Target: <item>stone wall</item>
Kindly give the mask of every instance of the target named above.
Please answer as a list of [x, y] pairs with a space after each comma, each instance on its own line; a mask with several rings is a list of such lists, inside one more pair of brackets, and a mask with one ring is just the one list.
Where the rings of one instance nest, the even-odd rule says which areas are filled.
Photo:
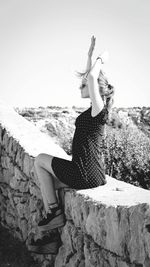
[[[93, 189], [76, 191], [74, 190], [68, 190], [64, 191], [64, 205], [67, 221], [65, 226], [60, 232], [61, 234], [62, 244], [56, 257], [52, 255], [44, 256], [33, 256], [41, 262], [41, 266], [70, 267], [95, 267], [150, 267], [150, 192], [145, 190], [117, 180], [107, 176], [107, 184], [103, 186]], [[16, 113], [13, 109], [0, 104], [0, 214], [1, 224], [11, 229], [13, 233], [27, 245], [31, 235], [38, 235], [37, 228], [37, 224], [43, 212], [43, 208], [39, 184], [33, 166], [35, 156], [42, 152], [63, 157], [68, 158], [65, 152], [48, 137], [42, 133], [34, 126]]]

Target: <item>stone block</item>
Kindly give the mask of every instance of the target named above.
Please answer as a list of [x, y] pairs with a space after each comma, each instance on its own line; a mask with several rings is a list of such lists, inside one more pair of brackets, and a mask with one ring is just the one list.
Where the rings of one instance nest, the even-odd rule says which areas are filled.
[[30, 215], [29, 224], [30, 232], [34, 232], [37, 228], [37, 225], [41, 217], [41, 213], [37, 210], [36, 212], [32, 212]]
[[13, 192], [10, 190], [8, 193], [8, 200], [10, 205], [14, 210], [16, 208], [15, 203], [13, 197]]
[[18, 190], [23, 193], [28, 192], [29, 188], [29, 182], [27, 181], [22, 181], [18, 180], [16, 176], [14, 176], [10, 181], [10, 187], [15, 190]]
[[19, 189], [20, 192], [25, 193], [29, 191], [29, 182], [27, 181], [28, 182], [24, 181], [21, 181], [18, 189]]
[[29, 220], [30, 214], [30, 209], [28, 201], [27, 203], [18, 203], [16, 206], [16, 208], [19, 218], [26, 218], [26, 220]]
[[[140, 188], [137, 188], [131, 185], [126, 185], [125, 183], [113, 180], [109, 180], [107, 185], [92, 190], [66, 191], [65, 196], [65, 211], [68, 220], [72, 220], [75, 226], [80, 228], [86, 234], [92, 237], [93, 241], [100, 247], [115, 254], [129, 262], [129, 260], [134, 264], [144, 264], [144, 259], [146, 258], [150, 259], [149, 253], [150, 223], [150, 195], [148, 190], [144, 190]], [[129, 200], [130, 191], [135, 198], [132, 201], [132, 195]]]
[[5, 199], [3, 195], [1, 193], [0, 196], [0, 205], [1, 207], [4, 203]]
[[13, 228], [13, 230], [16, 224], [16, 222], [14, 216], [10, 215], [12, 214], [5, 213], [5, 219], [7, 227]]
[[[7, 202], [5, 199], [7, 206], [7, 213], [9, 213], [13, 216], [15, 217], [16, 216], [15, 212], [16, 212], [14, 204], [12, 205], [11, 206], [11, 201], [8, 197]], [[8, 194], [9, 196], [9, 193]]]
[[54, 267], [54, 265], [55, 255], [47, 255], [47, 256], [35, 254], [33, 252], [32, 256], [35, 260], [37, 262], [40, 264], [40, 267]]
[[9, 156], [11, 156], [13, 152], [13, 141], [14, 141], [13, 137], [10, 136], [9, 141], [8, 147], [6, 148], [5, 148], [8, 153]]
[[0, 214], [1, 224], [4, 225], [5, 223], [6, 211], [5, 210], [0, 208]]
[[37, 198], [41, 198], [42, 196], [41, 195], [41, 191], [39, 187], [34, 183], [30, 181], [29, 186], [29, 191], [31, 195], [37, 197]]
[[114, 254], [109, 251], [105, 250], [101, 247], [98, 246], [89, 236], [85, 236], [84, 241], [84, 247], [85, 265], [87, 267], [101, 267], [105, 266], [106, 267], [131, 267], [131, 263], [128, 263], [126, 262], [115, 254]]
[[7, 205], [5, 199], [5, 198], [1, 193], [0, 198], [0, 215], [1, 223], [5, 218], [6, 211], [7, 209]]
[[83, 244], [84, 236], [81, 230], [75, 227], [72, 223], [68, 222], [67, 222], [64, 228], [63, 228], [61, 237], [63, 244], [59, 251], [58, 255], [56, 256], [55, 263], [55, 267], [64, 266], [78, 266], [79, 263], [82, 262], [82, 261], [84, 257], [83, 250]]
[[20, 241], [24, 241], [22, 235], [21, 231], [17, 228], [15, 229], [14, 230], [14, 234], [15, 238], [19, 239]]
[[31, 157], [26, 153], [24, 153], [23, 164], [23, 171], [29, 178], [31, 176], [31, 172], [34, 164], [34, 159]]
[[9, 189], [6, 183], [0, 183], [0, 191], [3, 196], [7, 198], [8, 197]]
[[[74, 223], [76, 227], [81, 227], [83, 230], [84, 232], [85, 228], [85, 223], [89, 214], [89, 212], [90, 202], [92, 206], [92, 201], [89, 199], [84, 198], [85, 201], [83, 201], [83, 197], [74, 190], [69, 191], [71, 192], [67, 191], [66, 190], [65, 199], [65, 211], [67, 218], [73, 220]], [[75, 196], [79, 195], [78, 196], [78, 197]], [[76, 198], [76, 202], [75, 200]]]
[[6, 148], [8, 147], [9, 141], [9, 135], [5, 129], [5, 131], [3, 135], [2, 145]]
[[30, 197], [31, 197], [29, 193], [19, 193], [15, 191], [13, 191], [13, 201], [15, 204], [15, 205], [19, 203], [24, 203], [24, 204], [28, 202], [29, 200], [30, 202]]
[[14, 175], [17, 180], [21, 182], [21, 181], [26, 182], [27, 182], [29, 178], [16, 166], [14, 168]]
[[3, 169], [2, 175], [0, 179], [0, 183], [1, 182], [5, 183], [9, 185], [11, 180], [14, 176], [14, 168], [12, 164], [11, 167], [8, 169]]
[[21, 196], [19, 197], [20, 196], [15, 196], [14, 195], [13, 200], [15, 204], [21, 203]]
[[132, 262], [144, 264], [144, 260], [147, 256], [150, 260], [150, 249], [149, 251], [150, 245], [150, 206], [146, 204], [142, 204], [137, 206], [129, 208], [129, 220], [130, 234], [130, 238], [128, 241], [127, 246], [131, 261]]
[[18, 148], [18, 146], [20, 146], [17, 140], [13, 138], [11, 146], [10, 156], [15, 163], [15, 161]]
[[7, 165], [8, 162], [7, 155], [3, 156], [2, 154], [1, 159], [1, 164], [2, 168], [3, 168], [7, 169], [8, 167], [8, 163]]
[[25, 155], [24, 149], [20, 146], [18, 144], [18, 148], [16, 154], [16, 159], [15, 160], [17, 164], [20, 168], [22, 171], [23, 169], [23, 163], [24, 153]]
[[22, 240], [25, 241], [27, 239], [28, 235], [28, 223], [26, 219], [24, 218], [18, 218], [18, 223], [17, 223], [19, 228], [22, 235]]
[[126, 263], [122, 258], [117, 256], [117, 255], [106, 250], [96, 244], [91, 237], [92, 236], [87, 235], [81, 231], [81, 229], [75, 227], [71, 222], [67, 222], [64, 228], [63, 228], [61, 237], [63, 243], [59, 250], [59, 252], [55, 260], [55, 267], [60, 267], [58, 266], [67, 267], [75, 266], [96, 267], [104, 267], [102, 266], [111, 267], [131, 267], [131, 263]]
[[39, 211], [43, 210], [43, 200], [39, 198], [34, 197], [30, 197], [29, 203], [30, 207], [30, 209], [31, 213], [36, 211], [39, 210]]
[[13, 190], [14, 189], [18, 190], [20, 183], [20, 182], [14, 175], [10, 182], [10, 186]]

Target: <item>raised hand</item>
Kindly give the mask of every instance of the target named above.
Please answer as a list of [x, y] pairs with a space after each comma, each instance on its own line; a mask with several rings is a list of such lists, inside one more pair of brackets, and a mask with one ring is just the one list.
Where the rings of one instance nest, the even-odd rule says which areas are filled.
[[90, 47], [88, 53], [88, 55], [91, 59], [95, 46], [96, 38], [93, 36], [92, 35]]
[[109, 54], [108, 51], [104, 51], [101, 55], [100, 53], [100, 57], [99, 55], [91, 68], [90, 73], [95, 76], [96, 76], [96, 78], [98, 77], [101, 69], [102, 65], [103, 64], [107, 62], [109, 58]]
[[108, 51], [104, 51], [103, 53], [99, 55], [97, 59], [100, 59], [102, 64], [103, 64], [108, 61], [109, 57], [109, 52]]

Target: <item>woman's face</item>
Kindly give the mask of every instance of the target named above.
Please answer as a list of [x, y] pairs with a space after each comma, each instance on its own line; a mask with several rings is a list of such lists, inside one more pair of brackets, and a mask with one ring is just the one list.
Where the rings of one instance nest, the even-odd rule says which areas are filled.
[[82, 82], [80, 87], [81, 93], [81, 97], [84, 98], [89, 98], [89, 92], [88, 88], [87, 81], [84, 77], [82, 80]]

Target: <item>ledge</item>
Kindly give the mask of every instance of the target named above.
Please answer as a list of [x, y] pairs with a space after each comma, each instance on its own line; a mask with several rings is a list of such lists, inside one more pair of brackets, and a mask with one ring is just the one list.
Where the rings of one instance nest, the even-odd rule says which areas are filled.
[[14, 111], [14, 109], [10, 107], [5, 104], [0, 102], [0, 123], [3, 129], [7, 129], [6, 130], [9, 136], [13, 137], [29, 155], [34, 157], [43, 152], [46, 153], [51, 154], [55, 156], [61, 156], [59, 157], [69, 158], [69, 157], [65, 152], [64, 150], [60, 148], [57, 144], [55, 144], [52, 138], [43, 133], [39, 131], [37, 127]]
[[131, 262], [139, 262], [143, 263], [148, 252], [149, 257], [150, 255], [150, 191], [136, 187], [107, 176], [107, 184], [94, 189], [66, 192], [65, 197], [65, 208], [68, 220], [72, 220], [75, 226], [83, 229], [83, 232], [91, 236], [95, 243], [107, 250], [112, 252], [121, 257], [125, 258], [129, 258]]

